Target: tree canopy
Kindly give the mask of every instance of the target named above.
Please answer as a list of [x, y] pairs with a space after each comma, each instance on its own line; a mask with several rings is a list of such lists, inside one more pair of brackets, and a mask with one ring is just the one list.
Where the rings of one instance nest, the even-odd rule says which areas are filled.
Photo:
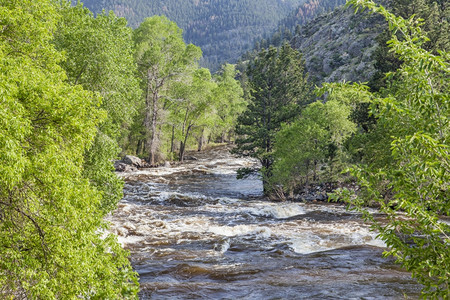
[[64, 71], [59, 65], [62, 61], [63, 55], [57, 51], [51, 41], [61, 17], [57, 7], [52, 2], [43, 0], [8, 0], [0, 2], [0, 15], [2, 30], [0, 34], [0, 100], [1, 117], [0, 123], [0, 297], [5, 298], [15, 297], [38, 298], [122, 298], [133, 297], [137, 292], [137, 280], [124, 251], [112, 235], [107, 235], [102, 232], [106, 225], [103, 220], [104, 213], [100, 211], [101, 193], [82, 175], [85, 151], [91, 146], [97, 132], [97, 127], [106, 117], [104, 110], [98, 108], [102, 99], [92, 92], [70, 84]]
[[[290, 122], [299, 114], [301, 106], [310, 101], [309, 88], [304, 70], [304, 63], [301, 55], [298, 51], [294, 50], [286, 43], [279, 50], [273, 47], [267, 50], [263, 49], [247, 68], [249, 94], [247, 99], [248, 103], [247, 109], [240, 115], [237, 122], [236, 131], [239, 136], [236, 141], [237, 146], [234, 152], [238, 154], [249, 156], [256, 158], [261, 162], [263, 180], [266, 181], [271, 175], [271, 170], [273, 162], [272, 152], [276, 134], [281, 128], [282, 124]], [[241, 175], [248, 173], [252, 170], [241, 170]]]
[[[405, 19], [391, 13], [384, 8], [368, 0], [351, 0], [351, 4], [363, 9], [367, 8], [384, 16], [389, 23], [391, 38], [388, 43], [391, 49], [403, 63], [397, 71], [388, 76], [388, 87], [380, 94], [371, 94], [372, 102], [371, 110], [378, 120], [372, 135], [372, 147], [378, 155], [373, 159], [349, 169], [363, 189], [358, 197], [351, 196], [347, 190], [336, 193], [355, 208], [363, 213], [365, 218], [371, 222], [389, 248], [385, 255], [392, 255], [424, 285], [423, 295], [438, 298], [448, 298], [450, 291], [450, 225], [440, 221], [440, 215], [450, 215], [449, 186], [450, 178], [449, 127], [449, 54], [440, 50], [437, 55], [426, 49], [426, 44], [429, 40], [424, 34], [415, 16]], [[387, 217], [387, 223], [383, 224], [374, 218], [363, 206], [369, 202], [376, 203]], [[339, 89], [353, 89], [350, 87], [344, 86]], [[386, 157], [377, 161], [376, 157]], [[377, 136], [383, 139], [373, 140]]]

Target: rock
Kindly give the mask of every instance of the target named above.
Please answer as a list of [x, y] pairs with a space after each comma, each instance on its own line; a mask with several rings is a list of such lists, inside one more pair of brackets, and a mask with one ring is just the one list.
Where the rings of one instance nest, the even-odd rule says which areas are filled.
[[348, 51], [352, 58], [353, 57], [358, 57], [362, 55], [362, 52], [364, 48], [364, 41], [361, 41], [357, 40], [352, 43], [349, 48]]
[[114, 160], [114, 166], [115, 170], [121, 172], [121, 170], [119, 169], [123, 168], [124, 163], [120, 160], [116, 160], [115, 162]]
[[328, 200], [328, 196], [327, 196], [326, 192], [323, 192], [321, 193], [316, 196], [316, 200], [319, 201], [326, 201]]
[[134, 172], [138, 170], [135, 166], [127, 164], [121, 161], [117, 161], [114, 163], [115, 171], [120, 172]]
[[171, 165], [169, 161], [165, 161], [164, 163], [164, 167], [169, 168], [171, 167]]
[[193, 156], [186, 156], [185, 155], [184, 160], [191, 160], [195, 161], [199, 159]]
[[139, 158], [134, 156], [128, 155], [126, 155], [123, 159], [122, 161], [123, 163], [137, 167], [142, 167], [144, 166], [144, 162]]

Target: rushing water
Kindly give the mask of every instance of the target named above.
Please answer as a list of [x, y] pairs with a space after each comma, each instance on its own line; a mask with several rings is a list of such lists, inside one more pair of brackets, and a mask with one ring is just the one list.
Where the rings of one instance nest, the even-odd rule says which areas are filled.
[[131, 261], [140, 278], [142, 299], [391, 299], [418, 298], [419, 288], [408, 272], [403, 271], [389, 259], [382, 258], [384, 244], [368, 228], [355, 213], [346, 212], [343, 206], [328, 204], [276, 203], [263, 200], [261, 182], [256, 178], [236, 180], [236, 171], [239, 167], [250, 166], [255, 162], [249, 160], [234, 158], [229, 155], [226, 146], [195, 155], [199, 159], [176, 167], [151, 169], [123, 175], [126, 180], [125, 195], [114, 215], [110, 217], [112, 228], [119, 236], [119, 240], [131, 253]]

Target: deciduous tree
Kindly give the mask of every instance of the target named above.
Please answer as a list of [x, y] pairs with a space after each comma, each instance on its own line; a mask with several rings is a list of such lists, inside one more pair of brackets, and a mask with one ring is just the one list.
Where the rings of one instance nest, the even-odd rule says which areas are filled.
[[173, 99], [171, 87], [172, 83], [180, 80], [195, 68], [201, 56], [201, 49], [191, 44], [187, 45], [183, 42], [182, 32], [175, 23], [162, 16], [155, 16], [145, 19], [134, 32], [134, 38], [136, 50], [135, 55], [142, 81], [142, 87], [144, 91], [145, 99], [145, 110], [144, 125], [147, 130], [147, 134], [146, 138], [150, 164], [154, 165], [159, 154], [161, 127], [165, 113], [163, 113]]
[[103, 193], [103, 200], [101, 205], [106, 213], [110, 211], [121, 198], [123, 185], [120, 179], [115, 175], [112, 163], [117, 157], [121, 150], [118, 143], [123, 144], [122, 140], [127, 134], [128, 129], [136, 112], [136, 106], [141, 94], [133, 54], [132, 30], [128, 27], [125, 18], [119, 18], [112, 13], [103, 13], [94, 17], [92, 13], [81, 5], [71, 6], [69, 2], [64, 1], [60, 3], [59, 11], [62, 17], [54, 34], [53, 42], [59, 51], [64, 51], [66, 57], [61, 63], [68, 77], [68, 81], [74, 85], [78, 84], [102, 97], [102, 101], [99, 108], [107, 112], [107, 117], [98, 127], [98, 132], [93, 144], [85, 153], [84, 175]]
[[0, 214], [0, 298], [63, 299], [80, 298], [134, 298], [137, 292], [137, 280], [124, 251], [112, 235], [105, 234], [106, 225], [103, 220], [104, 213], [99, 210], [101, 195], [82, 174], [85, 151], [89, 148], [97, 132], [97, 127], [106, 114], [97, 108], [102, 103], [97, 95], [78, 86], [73, 86], [66, 81], [66, 74], [59, 65], [62, 56], [50, 42], [60, 16], [52, 1], [42, 0], [0, 0], [0, 99]]
[[[424, 285], [423, 296], [446, 299], [450, 294], [450, 225], [440, 221], [440, 215], [450, 215], [449, 187], [450, 177], [450, 158], [448, 137], [450, 128], [449, 72], [449, 54], [440, 50], [438, 56], [422, 48], [427, 39], [414, 16], [406, 19], [393, 15], [384, 8], [368, 0], [352, 0], [349, 2], [359, 8], [367, 8], [382, 15], [387, 19], [392, 36], [389, 45], [403, 62], [402, 67], [393, 76], [382, 96], [374, 94], [372, 109], [378, 120], [376, 129], [388, 135], [377, 146], [382, 149], [388, 148], [390, 159], [354, 167], [352, 171], [362, 188], [362, 192], [358, 197], [350, 196], [348, 191], [337, 193], [356, 209], [360, 210], [378, 232], [389, 248], [385, 255], [392, 255]], [[363, 207], [369, 201], [376, 202], [387, 217], [387, 223], [379, 222]]]

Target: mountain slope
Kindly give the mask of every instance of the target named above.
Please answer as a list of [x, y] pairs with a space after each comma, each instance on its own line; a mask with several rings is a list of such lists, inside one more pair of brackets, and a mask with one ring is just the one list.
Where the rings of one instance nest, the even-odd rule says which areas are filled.
[[381, 16], [362, 13], [355, 14], [353, 8], [339, 7], [332, 12], [318, 17], [304, 25], [296, 35], [292, 38], [291, 43], [293, 47], [303, 52], [306, 62], [307, 69], [310, 74], [312, 81], [319, 83], [325, 81], [329, 82], [336, 81], [343, 81], [364, 82], [369, 80], [375, 72], [373, 53], [377, 47], [376, 37], [383, 31], [387, 24]]
[[323, 82], [340, 81], [365, 82], [371, 79], [376, 71], [374, 53], [378, 45], [376, 40], [379, 34], [388, 26], [382, 17], [360, 12], [356, 15], [353, 8], [347, 8], [340, 6], [345, 0], [308, 0], [280, 22], [277, 30], [271, 35], [257, 41], [252, 50], [244, 54], [239, 60], [243, 63], [238, 66], [242, 71], [245, 67], [247, 61], [253, 59], [261, 49], [271, 46], [279, 47], [284, 42], [289, 42], [292, 47], [301, 51], [306, 62], [306, 69], [312, 82], [320, 85]]
[[201, 47], [204, 53], [203, 65], [214, 70], [224, 61], [233, 62], [244, 52], [250, 48], [254, 41], [266, 32], [272, 32], [280, 21], [306, 0], [186, 0], [182, 1], [174, 0], [84, 0], [84, 5], [96, 13], [106, 10], [112, 10], [118, 15], [128, 19], [130, 26], [137, 27], [144, 18], [154, 15], [165, 15], [183, 29], [185, 41]]

